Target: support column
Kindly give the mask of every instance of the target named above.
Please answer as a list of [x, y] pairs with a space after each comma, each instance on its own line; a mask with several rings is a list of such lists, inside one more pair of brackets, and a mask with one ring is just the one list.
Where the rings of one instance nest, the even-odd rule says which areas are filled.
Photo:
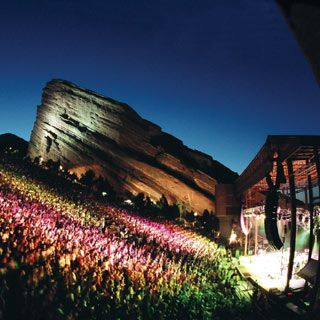
[[[248, 254], [248, 239], [250, 231], [249, 233], [245, 235], [245, 240], [244, 255], [247, 256]], [[246, 227], [248, 227], [248, 223], [246, 223]]]
[[[320, 243], [319, 239], [320, 235], [320, 230], [318, 230], [317, 236], [318, 246], [319, 244], [318, 257], [318, 263], [316, 279], [315, 283], [314, 290], [310, 307], [313, 312], [315, 313], [318, 311], [315, 309], [320, 308], [320, 303], [318, 300], [317, 302], [318, 293], [320, 285]], [[316, 167], [317, 175], [317, 182], [319, 190], [319, 194], [320, 192], [320, 164], [318, 152], [318, 148], [314, 146], [314, 159]]]
[[292, 277], [295, 251], [296, 239], [296, 202], [295, 185], [295, 181], [294, 177], [292, 160], [287, 160], [287, 164], [289, 180], [290, 193], [291, 203], [291, 224], [290, 245], [290, 251], [288, 269], [287, 277], [287, 281], [285, 289], [285, 291], [288, 291], [290, 286], [290, 281]]
[[314, 242], [314, 235], [313, 231], [314, 227], [314, 216], [313, 212], [314, 208], [313, 191], [312, 183], [310, 174], [309, 173], [307, 177], [308, 183], [308, 192], [309, 202], [308, 206], [310, 223], [309, 242], [309, 246], [308, 261], [311, 259]]
[[254, 254], [257, 255], [258, 251], [258, 215], [255, 215], [255, 241]]

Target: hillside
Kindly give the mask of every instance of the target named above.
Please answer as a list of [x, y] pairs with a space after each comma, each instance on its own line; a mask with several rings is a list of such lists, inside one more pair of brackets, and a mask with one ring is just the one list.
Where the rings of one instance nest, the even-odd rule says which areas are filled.
[[22, 319], [28, 315], [28, 319], [124, 319], [214, 319], [239, 319], [247, 310], [247, 301], [241, 292], [240, 281], [232, 261], [226, 250], [206, 238], [168, 222], [151, 221], [113, 206], [87, 202], [74, 202], [32, 179], [11, 166], [0, 165], [0, 235], [2, 240], [0, 248], [0, 286], [3, 305], [1, 310], [5, 319]]

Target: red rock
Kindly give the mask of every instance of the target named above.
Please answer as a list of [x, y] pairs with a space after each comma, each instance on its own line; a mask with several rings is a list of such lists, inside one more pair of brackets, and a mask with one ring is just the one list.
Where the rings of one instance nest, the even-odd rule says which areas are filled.
[[28, 153], [31, 158], [41, 156], [45, 161], [49, 159], [60, 160], [62, 166], [76, 173], [80, 174], [89, 169], [93, 169], [97, 174], [105, 177], [117, 192], [123, 193], [127, 191], [134, 193], [143, 192], [156, 202], [164, 193], [170, 202], [177, 202], [184, 203], [188, 209], [201, 212], [205, 209], [215, 210], [215, 187], [218, 181], [223, 182], [232, 182], [237, 176], [236, 174], [206, 154], [188, 148], [178, 139], [166, 133], [162, 132], [160, 127], [142, 118], [128, 105], [79, 87], [69, 82], [61, 80], [51, 80], [43, 90], [42, 101], [37, 111], [37, 116], [31, 136]]

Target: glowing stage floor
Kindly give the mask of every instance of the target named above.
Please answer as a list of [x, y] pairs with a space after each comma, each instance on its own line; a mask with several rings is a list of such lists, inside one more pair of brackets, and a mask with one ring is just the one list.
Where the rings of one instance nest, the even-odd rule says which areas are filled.
[[[284, 291], [286, 285], [289, 253], [288, 250], [284, 251], [263, 253], [253, 256], [242, 256], [239, 260], [240, 265], [239, 270], [244, 276], [248, 278], [250, 277], [254, 282], [267, 291], [274, 290]], [[290, 286], [293, 290], [304, 286], [305, 280], [299, 277], [294, 273], [298, 272], [306, 263], [307, 259], [307, 254], [301, 253], [296, 253], [293, 276], [290, 282]]]

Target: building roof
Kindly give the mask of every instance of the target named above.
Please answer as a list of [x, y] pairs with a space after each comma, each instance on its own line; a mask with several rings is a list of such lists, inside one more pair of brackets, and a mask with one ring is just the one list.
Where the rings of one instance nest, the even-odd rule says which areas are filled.
[[[275, 175], [273, 156], [277, 153], [279, 159], [284, 165], [285, 172], [287, 172], [285, 160], [293, 160], [294, 173], [296, 180], [297, 187], [301, 187], [307, 184], [307, 175], [310, 174], [312, 178], [312, 182], [316, 185], [317, 174], [316, 176], [315, 149], [319, 157], [320, 141], [320, 136], [278, 135], [269, 135], [265, 143], [255, 157], [235, 182], [236, 193], [239, 195], [259, 182], [261, 185], [261, 189], [267, 189], [266, 183], [262, 181], [268, 173]], [[283, 187], [287, 187], [286, 183]]]

